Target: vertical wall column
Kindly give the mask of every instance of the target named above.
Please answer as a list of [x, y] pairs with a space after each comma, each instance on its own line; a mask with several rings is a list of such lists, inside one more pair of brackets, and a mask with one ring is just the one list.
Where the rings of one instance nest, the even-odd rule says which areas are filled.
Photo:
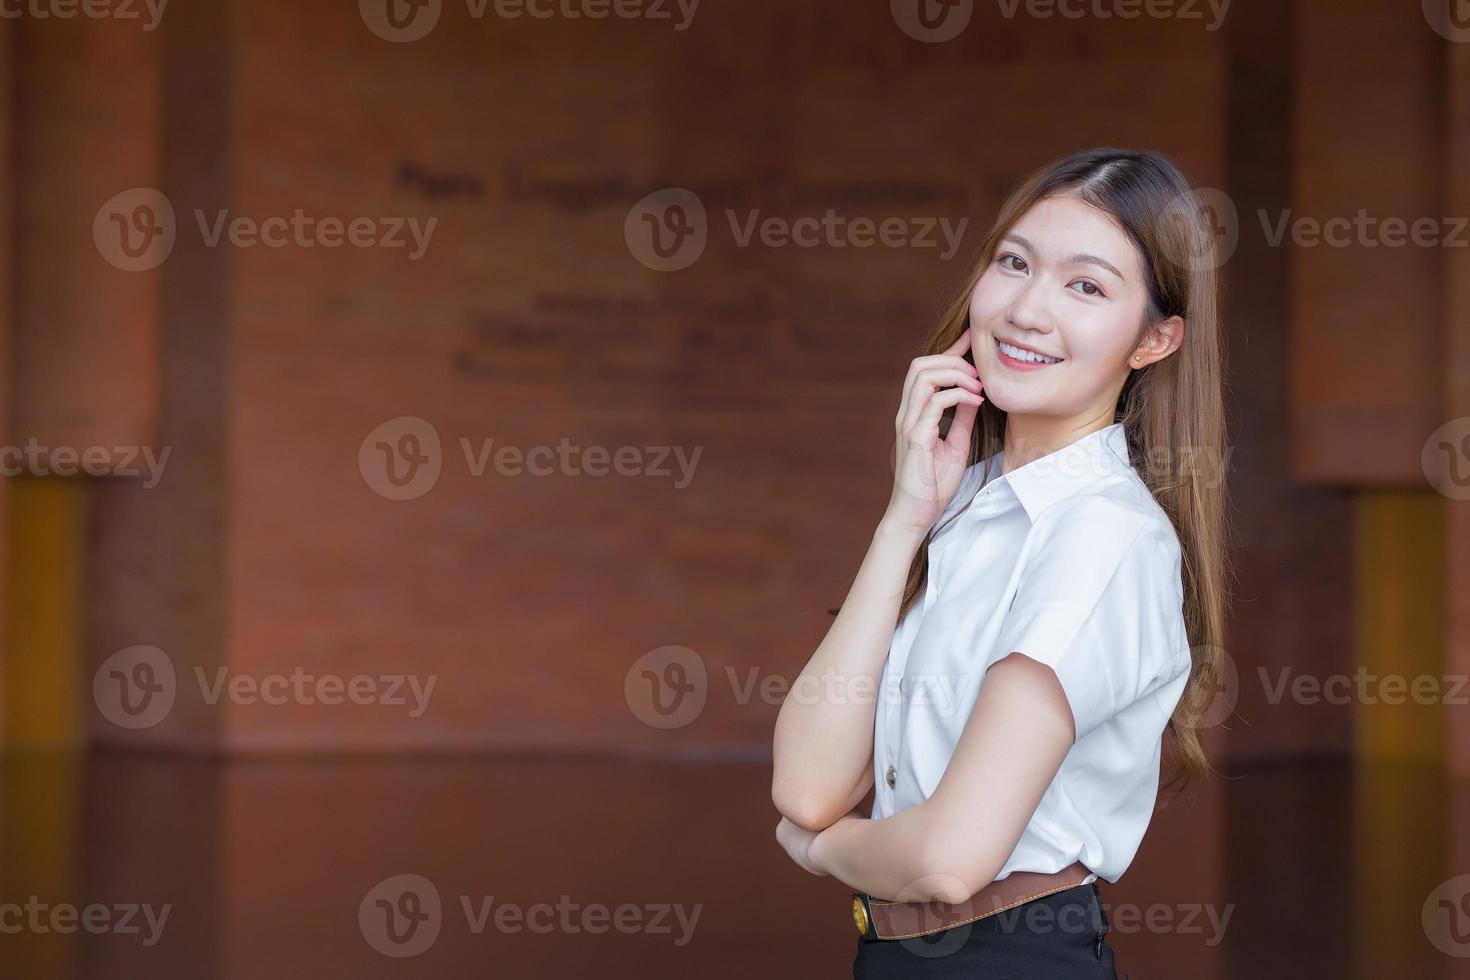
[[[1396, 684], [1444, 673], [1442, 499], [1426, 485], [1421, 449], [1443, 418], [1441, 385], [1425, 369], [1439, 362], [1443, 339], [1444, 203], [1442, 199], [1444, 42], [1416, 5], [1375, 4], [1347, 5], [1307, 0], [1297, 4], [1296, 180], [1290, 219], [1283, 227], [1293, 283], [1290, 328], [1292, 471], [1299, 482], [1341, 488], [1352, 500], [1351, 657], [1342, 667], [1348, 684], [1322, 685], [1352, 721], [1353, 778], [1353, 976], [1374, 977], [1393, 973], [1420, 953], [1425, 939], [1417, 915], [1384, 915], [1384, 909], [1416, 910], [1447, 869], [1448, 855], [1434, 843], [1449, 838], [1443, 785], [1445, 704], [1439, 699], [1421, 700]], [[1412, 850], [1383, 848], [1384, 839], [1423, 842]]]
[[[13, 311], [12, 250], [14, 184], [12, 139], [14, 94], [12, 81], [14, 69], [13, 30], [0, 30], [0, 446], [9, 444], [11, 439], [10, 344]], [[7, 673], [8, 635], [5, 602], [0, 600], [0, 752], [6, 749], [8, 693], [6, 683]], [[0, 515], [9, 514], [9, 481], [0, 475]], [[0, 554], [8, 553], [6, 534], [7, 521], [0, 518]], [[0, 563], [0, 598], [9, 595], [3, 562]]]
[[157, 179], [157, 35], [108, 18], [24, 18], [6, 25], [9, 123], [7, 229], [12, 241], [26, 243], [9, 255], [6, 311], [11, 317], [6, 377], [7, 519], [6, 736], [11, 748], [72, 749], [85, 742], [90, 671], [87, 649], [89, 485], [104, 479], [138, 479], [124, 473], [153, 442], [157, 397], [156, 373], [157, 273], [131, 266], [126, 254], [93, 232], [113, 208], [109, 202]]
[[[1447, 674], [1470, 677], [1470, 247], [1445, 250], [1445, 330], [1442, 372], [1444, 382], [1443, 419], [1462, 423], [1454, 432], [1455, 462], [1459, 470], [1452, 482], [1459, 495], [1445, 497]], [[1446, 215], [1470, 216], [1470, 42], [1448, 45], [1445, 87], [1448, 110], [1446, 120]], [[1448, 716], [1449, 757], [1452, 771], [1460, 777], [1470, 777], [1470, 707], [1460, 706]]]

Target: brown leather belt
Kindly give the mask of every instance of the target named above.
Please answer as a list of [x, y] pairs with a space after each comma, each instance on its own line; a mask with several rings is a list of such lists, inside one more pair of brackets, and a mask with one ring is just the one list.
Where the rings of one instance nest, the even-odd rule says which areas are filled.
[[855, 925], [864, 938], [890, 940], [927, 935], [990, 916], [1037, 898], [1080, 885], [1091, 872], [1084, 864], [1077, 862], [1056, 873], [1014, 872], [986, 886], [962, 903], [953, 904], [938, 902], [894, 902], [871, 897], [865, 893], [853, 892], [852, 912]]

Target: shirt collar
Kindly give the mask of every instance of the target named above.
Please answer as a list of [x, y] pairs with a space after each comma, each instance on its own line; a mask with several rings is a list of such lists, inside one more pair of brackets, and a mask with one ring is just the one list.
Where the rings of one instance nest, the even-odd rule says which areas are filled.
[[1131, 466], [1124, 425], [1120, 421], [1094, 431], [1055, 451], [1025, 464], [1000, 477], [1004, 464], [1003, 451], [999, 451], [986, 461], [985, 472], [994, 473], [990, 482], [1001, 481], [1009, 486], [1033, 522], [1052, 504], [1079, 492], [1103, 476]]

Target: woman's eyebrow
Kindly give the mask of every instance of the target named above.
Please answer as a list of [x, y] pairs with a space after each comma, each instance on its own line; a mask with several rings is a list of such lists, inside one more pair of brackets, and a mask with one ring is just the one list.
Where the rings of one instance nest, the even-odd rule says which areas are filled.
[[[1110, 263], [1097, 256], [1083, 253], [1071, 256], [1067, 261], [1073, 263], [1084, 263], [1097, 265], [1107, 270], [1121, 280], [1126, 280], [1122, 273]], [[1037, 251], [1033, 245], [1022, 236], [1012, 233], [1007, 233], [1003, 239], [1013, 241], [1034, 254]]]

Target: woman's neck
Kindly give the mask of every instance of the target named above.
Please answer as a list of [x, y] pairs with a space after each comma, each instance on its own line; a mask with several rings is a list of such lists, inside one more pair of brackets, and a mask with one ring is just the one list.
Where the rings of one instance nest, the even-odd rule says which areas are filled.
[[1008, 415], [1006, 422], [1003, 447], [1003, 468], [1002, 475], [1066, 447], [1076, 441], [1111, 424], [1111, 416], [1096, 418], [1068, 418], [1053, 416], [1025, 415]]

